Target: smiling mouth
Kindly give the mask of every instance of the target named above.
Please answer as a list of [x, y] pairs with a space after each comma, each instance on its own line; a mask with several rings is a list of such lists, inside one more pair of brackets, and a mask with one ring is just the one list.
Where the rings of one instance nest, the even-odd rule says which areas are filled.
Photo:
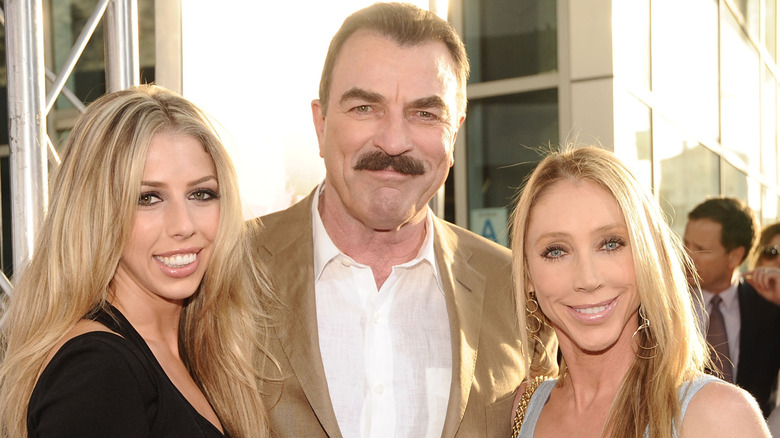
[[166, 257], [158, 256], [154, 256], [154, 258], [166, 266], [173, 268], [180, 268], [188, 265], [192, 263], [196, 260], [197, 254], [195, 253], [190, 253], [188, 254], [179, 254], [172, 256]]
[[609, 303], [605, 305], [585, 308], [574, 308], [575, 311], [579, 313], [586, 314], [595, 314], [601, 312], [605, 310], [609, 307]]
[[577, 314], [583, 315], [583, 317], [588, 318], [599, 318], [604, 315], [611, 311], [611, 309], [616, 305], [617, 298], [612, 298], [614, 299], [608, 301], [588, 306], [574, 307], [570, 305], [570, 309]]

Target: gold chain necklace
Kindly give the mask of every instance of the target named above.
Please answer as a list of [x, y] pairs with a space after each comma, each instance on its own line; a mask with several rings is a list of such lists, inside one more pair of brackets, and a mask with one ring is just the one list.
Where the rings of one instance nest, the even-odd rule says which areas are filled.
[[549, 378], [546, 376], [537, 376], [528, 382], [526, 387], [521, 397], [516, 410], [512, 431], [512, 437], [517, 438], [519, 434], [525, 415], [528, 405], [533, 394], [540, 384]]

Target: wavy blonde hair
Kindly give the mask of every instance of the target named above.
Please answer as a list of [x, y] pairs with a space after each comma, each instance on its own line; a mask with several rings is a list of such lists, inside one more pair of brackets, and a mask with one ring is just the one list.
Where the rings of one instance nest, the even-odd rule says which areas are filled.
[[181, 355], [192, 376], [215, 410], [226, 432], [235, 437], [268, 436], [268, 423], [258, 388], [259, 376], [252, 365], [265, 353], [270, 307], [278, 304], [262, 267], [249, 263], [251, 250], [246, 234], [251, 223], [244, 223], [236, 175], [231, 160], [208, 119], [197, 107], [182, 97], [161, 87], [148, 85], [104, 95], [93, 103], [77, 121], [65, 144], [62, 163], [50, 185], [52, 192], [49, 210], [37, 241], [32, 259], [17, 277], [15, 289], [7, 303], [0, 333], [0, 432], [5, 436], [26, 436], [27, 403], [52, 346], [84, 316], [98, 308], [107, 309], [109, 286], [132, 228], [147, 152], [153, 136], [162, 132], [190, 135], [201, 143], [214, 162], [220, 191], [220, 217], [211, 260], [198, 290], [183, 305], [179, 337]]
[[[617, 437], [642, 437], [648, 427], [649, 436], [665, 438], [673, 436], [673, 425], [679, 427], [681, 422], [678, 392], [681, 385], [700, 374], [709, 357], [693, 308], [694, 296], [689, 292], [685, 269], [694, 269], [679, 238], [668, 226], [657, 201], [637, 180], [629, 169], [610, 152], [594, 147], [574, 148], [570, 146], [559, 152], [552, 152], [541, 161], [525, 184], [513, 213], [513, 276], [516, 289], [518, 312], [524, 319], [530, 281], [524, 243], [532, 208], [559, 181], [591, 181], [602, 187], [616, 199], [627, 225], [633, 255], [640, 306], [651, 325], [649, 330], [640, 330], [634, 339], [642, 347], [639, 356], [656, 355], [648, 359], [636, 357], [624, 379], [613, 402], [602, 433]], [[561, 364], [559, 376], [565, 376], [566, 362]], [[551, 330], [547, 319], [545, 329]]]

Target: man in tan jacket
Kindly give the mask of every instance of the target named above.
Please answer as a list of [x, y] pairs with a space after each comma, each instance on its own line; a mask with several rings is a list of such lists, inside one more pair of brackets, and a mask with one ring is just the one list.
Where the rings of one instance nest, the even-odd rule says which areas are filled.
[[312, 102], [313, 119], [326, 169], [325, 181], [302, 201], [284, 211], [261, 218], [264, 227], [255, 242], [286, 308], [278, 314], [270, 351], [281, 365], [282, 379], [262, 387], [273, 430], [278, 436], [413, 437], [462, 437], [509, 436], [514, 392], [525, 376], [511, 282], [509, 250], [435, 217], [427, 204], [444, 183], [451, 168], [456, 135], [465, 118], [468, 63], [463, 43], [449, 23], [412, 5], [379, 2], [348, 17], [332, 41], [325, 61], [318, 99]]

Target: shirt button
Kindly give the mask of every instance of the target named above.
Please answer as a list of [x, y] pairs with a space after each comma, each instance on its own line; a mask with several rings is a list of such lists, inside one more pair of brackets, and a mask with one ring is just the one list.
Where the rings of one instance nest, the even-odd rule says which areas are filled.
[[374, 390], [375, 394], [381, 395], [384, 391], [384, 387], [383, 384], [380, 383], [375, 385]]
[[349, 259], [345, 257], [344, 256], [341, 260], [341, 264], [346, 267], [350, 267], [351, 265], [351, 263]]
[[378, 313], [376, 314], [375, 314], [373, 318], [373, 322], [376, 324], [380, 323], [382, 319], [382, 315]]

